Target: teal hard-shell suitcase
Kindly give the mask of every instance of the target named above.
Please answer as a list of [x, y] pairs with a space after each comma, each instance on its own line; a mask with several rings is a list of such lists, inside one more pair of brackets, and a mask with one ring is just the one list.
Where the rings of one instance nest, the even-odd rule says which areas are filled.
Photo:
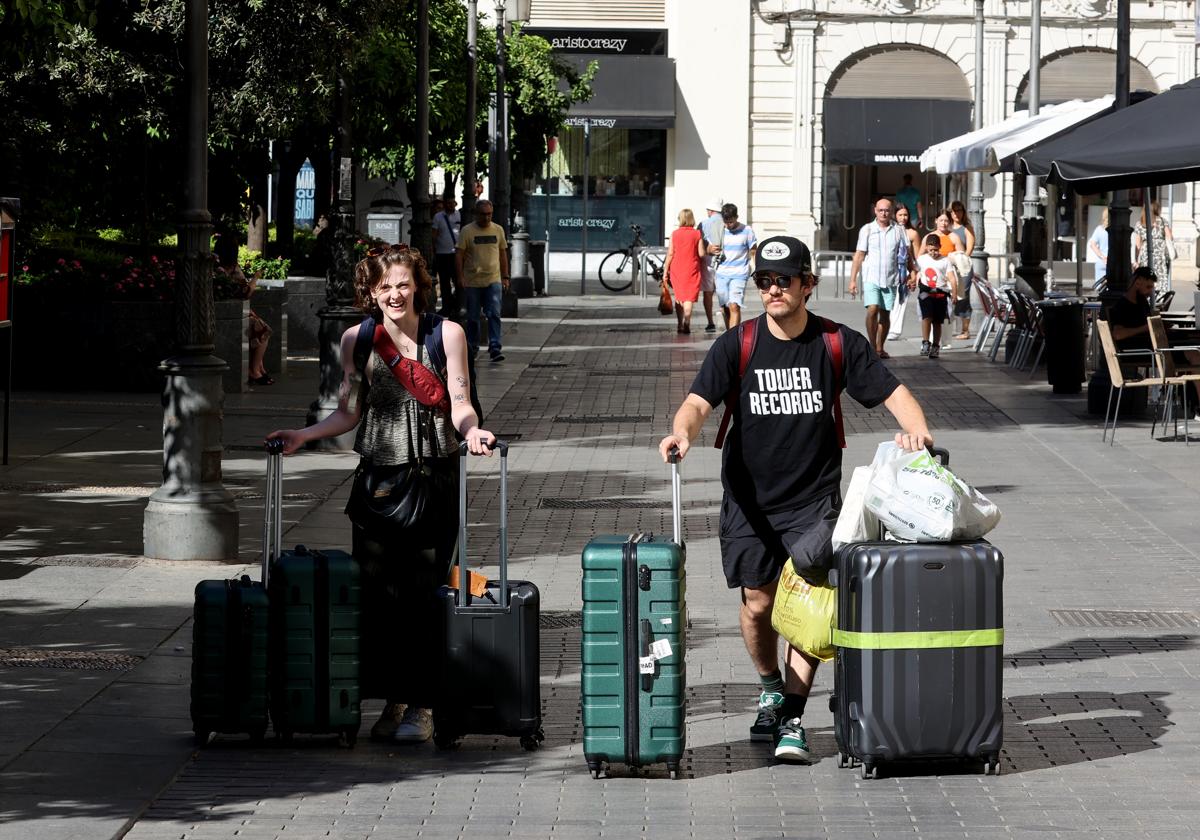
[[268, 473], [275, 481], [268, 486], [264, 557], [270, 557], [267, 589], [270, 605], [268, 664], [271, 724], [277, 736], [287, 740], [295, 733], [340, 735], [347, 745], [354, 745], [361, 722], [360, 685], [361, 584], [359, 566], [349, 553], [336, 550], [310, 550], [301, 545], [290, 551], [280, 551], [282, 525], [281, 447], [277, 441], [268, 441]]
[[594, 537], [583, 550], [583, 617], [581, 702], [584, 733], [584, 755], [593, 778], [598, 778], [608, 764], [619, 763], [635, 768], [664, 762], [672, 779], [678, 777], [685, 744], [685, 647], [686, 643], [685, 554], [681, 531], [680, 488], [677, 461], [672, 462], [674, 540], [639, 534]]

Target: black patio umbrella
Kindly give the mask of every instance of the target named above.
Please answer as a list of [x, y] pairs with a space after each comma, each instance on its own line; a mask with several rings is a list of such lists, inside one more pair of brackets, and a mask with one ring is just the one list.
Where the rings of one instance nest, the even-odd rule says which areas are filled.
[[1193, 80], [1079, 126], [1018, 154], [1024, 172], [1070, 187], [1078, 194], [1088, 195], [1115, 190], [1167, 185], [1200, 179], [1200, 79]]

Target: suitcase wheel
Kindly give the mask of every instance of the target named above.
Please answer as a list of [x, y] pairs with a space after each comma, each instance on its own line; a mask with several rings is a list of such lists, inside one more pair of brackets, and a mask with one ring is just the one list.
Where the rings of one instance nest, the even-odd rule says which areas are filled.
[[680, 777], [680, 769], [678, 763], [668, 763], [667, 767], [668, 769], [668, 775], [670, 780], [678, 780]]
[[347, 748], [353, 748], [356, 744], [358, 736], [358, 728], [347, 727], [341, 731], [341, 743]]
[[878, 765], [873, 763], [864, 761], [860, 768], [860, 777], [864, 780], [876, 780], [880, 777]]
[[843, 752], [838, 751], [837, 760], [837, 768], [845, 768], [850, 767], [852, 763], [850, 756]]
[[543, 731], [539, 729], [533, 734], [522, 736], [520, 739], [521, 746], [527, 751], [535, 751], [539, 749], [542, 742], [545, 738]]
[[591, 778], [594, 780], [598, 780], [606, 771], [606, 766], [602, 763], [598, 762], [596, 763], [589, 763], [589, 767]]
[[207, 746], [211, 736], [211, 731], [205, 730], [194, 730], [194, 745], [201, 748]]
[[439, 749], [445, 750], [457, 748], [459, 744], [459, 736], [455, 734], [435, 731], [433, 738], [435, 746]]
[[984, 761], [984, 774], [991, 776], [999, 776], [1001, 773], [1001, 765], [998, 756], [992, 756]]

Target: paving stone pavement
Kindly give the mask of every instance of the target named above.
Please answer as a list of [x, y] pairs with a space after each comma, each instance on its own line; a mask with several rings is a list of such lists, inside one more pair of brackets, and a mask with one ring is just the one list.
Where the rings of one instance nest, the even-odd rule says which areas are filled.
[[[688, 748], [683, 781], [670, 781], [659, 767], [590, 779], [582, 755], [579, 709], [579, 551], [594, 533], [670, 530], [668, 473], [653, 451], [710, 343], [702, 332], [684, 338], [638, 298], [550, 298], [522, 303], [523, 318], [506, 329], [506, 364], [480, 369], [488, 426], [510, 439], [512, 575], [536, 581], [543, 595], [542, 696], [547, 741], [532, 754], [507, 739], [468, 737], [455, 752], [361, 742], [351, 751], [319, 738], [298, 738], [288, 747], [223, 737], [202, 751], [188, 745], [187, 695], [191, 587], [201, 578], [240, 573], [242, 567], [161, 563], [139, 558], [141, 513], [161, 459], [156, 398], [18, 394], [15, 463], [0, 475], [6, 513], [0, 525], [0, 697], [0, 840], [12, 837], [244, 838], [491, 837], [989, 838], [994, 837], [1193, 838], [1200, 776], [1200, 631], [1194, 513], [1200, 500], [1199, 448], [1151, 439], [1141, 422], [1127, 423], [1110, 449], [1081, 397], [1051, 396], [1045, 383], [955, 347], [934, 362], [917, 356], [913, 336], [891, 345], [892, 367], [924, 403], [939, 443], [951, 449], [955, 471], [996, 500], [1005, 517], [990, 538], [1006, 553], [1005, 746], [999, 778], [959, 765], [903, 765], [876, 782], [837, 768], [828, 699], [833, 673], [822, 670], [805, 719], [819, 761], [811, 767], [783, 766], [746, 737], [758, 688], [737, 629], [737, 598], [723, 585], [716, 536], [720, 491], [714, 419], [684, 466], [684, 526], [688, 544]], [[240, 496], [243, 561], [252, 572], [259, 536], [262, 431], [292, 422], [308, 405], [312, 363], [296, 362], [281, 390], [231, 398], [226, 407], [226, 483]], [[343, 507], [354, 456], [325, 452], [289, 458], [285, 466], [285, 541], [348, 548]], [[493, 567], [497, 545], [498, 464], [475, 458], [471, 468], [471, 560]], [[847, 466], [864, 462], [895, 427], [884, 411], [867, 411], [846, 400]], [[863, 310], [853, 302], [817, 300], [814, 309], [858, 328]], [[363, 719], [368, 727], [381, 704], [368, 700]], [[29, 650], [59, 657], [48, 669]]]

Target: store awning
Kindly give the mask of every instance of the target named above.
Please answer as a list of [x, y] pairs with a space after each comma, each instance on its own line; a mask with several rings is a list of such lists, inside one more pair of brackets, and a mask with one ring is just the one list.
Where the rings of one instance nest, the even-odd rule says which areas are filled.
[[1000, 123], [958, 136], [934, 145], [922, 152], [920, 163], [922, 171], [936, 170], [940, 175], [976, 171], [992, 173], [1000, 169], [1013, 154], [1107, 112], [1112, 106], [1114, 96], [1108, 95], [1092, 100], [1077, 100], [1041, 108], [1038, 114], [1031, 117], [1027, 111], [1019, 111]]
[[923, 151], [935, 143], [963, 132], [970, 126], [971, 102], [930, 99], [878, 99], [835, 97], [825, 99], [825, 143], [827, 163], [853, 165], [916, 164]]
[[579, 125], [585, 117], [591, 125], [599, 127], [662, 129], [673, 128], [675, 123], [675, 60], [665, 56], [616, 56], [560, 55], [561, 60], [573, 64], [581, 71], [594, 59], [599, 66], [592, 84], [593, 96], [589, 101], [572, 105], [567, 118], [568, 125]]

